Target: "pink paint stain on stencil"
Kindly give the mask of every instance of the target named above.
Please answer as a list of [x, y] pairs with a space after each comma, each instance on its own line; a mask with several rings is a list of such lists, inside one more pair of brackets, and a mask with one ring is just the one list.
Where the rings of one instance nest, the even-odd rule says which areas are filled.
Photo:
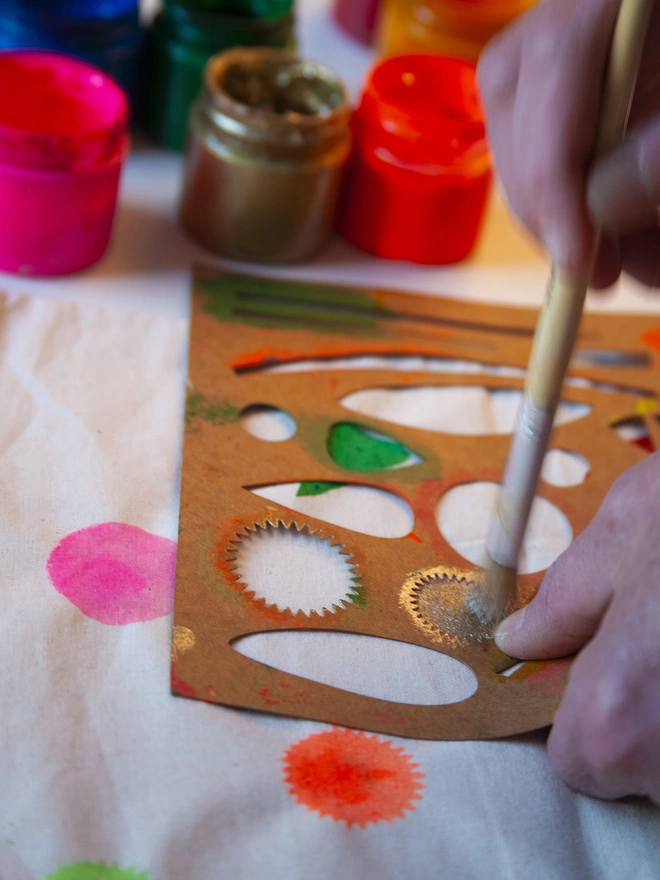
[[171, 613], [173, 604], [176, 546], [175, 542], [123, 523], [109, 522], [86, 528], [68, 535], [53, 550], [47, 562], [47, 571], [53, 586], [85, 615], [104, 624], [121, 625], [151, 620]]

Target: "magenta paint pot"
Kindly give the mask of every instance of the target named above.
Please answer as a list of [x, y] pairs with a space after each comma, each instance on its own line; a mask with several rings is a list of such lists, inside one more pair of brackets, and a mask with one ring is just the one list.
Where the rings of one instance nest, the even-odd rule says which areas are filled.
[[109, 242], [116, 203], [121, 166], [128, 149], [128, 102], [122, 89], [103, 72], [73, 57], [42, 51], [24, 50], [0, 52], [0, 270], [31, 275], [56, 275], [70, 273], [91, 265], [103, 255]]

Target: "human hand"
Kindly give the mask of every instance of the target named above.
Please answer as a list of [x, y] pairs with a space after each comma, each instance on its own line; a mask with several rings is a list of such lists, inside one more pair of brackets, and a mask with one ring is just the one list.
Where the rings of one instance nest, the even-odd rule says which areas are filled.
[[591, 524], [550, 568], [533, 602], [501, 623], [494, 636], [499, 649], [520, 659], [549, 659], [579, 651], [547, 745], [552, 766], [570, 787], [593, 796], [610, 800], [630, 794], [646, 795], [660, 804], [660, 453], [656, 453], [619, 477]]
[[587, 182], [586, 170], [594, 138], [604, 70], [620, 0], [542, 0], [533, 9], [492, 40], [480, 58], [478, 72], [480, 89], [487, 114], [489, 139], [499, 173], [513, 211], [548, 250], [552, 261], [563, 269], [578, 273], [587, 270], [593, 245], [593, 223], [602, 228], [603, 237], [592, 285], [605, 288], [615, 281], [622, 269], [649, 286], [660, 286], [660, 3], [656, 3], [635, 96], [626, 143], [593, 165]]

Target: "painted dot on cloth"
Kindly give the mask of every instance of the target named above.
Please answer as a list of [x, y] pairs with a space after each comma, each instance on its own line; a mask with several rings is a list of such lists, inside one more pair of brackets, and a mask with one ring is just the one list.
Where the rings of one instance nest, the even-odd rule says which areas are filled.
[[78, 862], [58, 868], [55, 872], [46, 875], [45, 880], [148, 880], [148, 872], [139, 872], [132, 868], [121, 869], [117, 864], [110, 866], [101, 862], [94, 863], [86, 862]]
[[110, 522], [89, 527], [68, 535], [53, 550], [47, 562], [47, 571], [53, 586], [87, 616], [104, 624], [121, 625], [151, 620], [172, 613], [173, 602], [176, 543], [168, 539], [154, 535], [137, 527], [121, 523]]
[[382, 741], [377, 736], [347, 729], [334, 729], [309, 736], [292, 746], [283, 757], [285, 768], [285, 780], [297, 802], [305, 805], [309, 810], [345, 823], [350, 827], [355, 824], [363, 828], [370, 824], [405, 817], [405, 810], [415, 810], [414, 800], [421, 800], [423, 775], [402, 748], [395, 748], [390, 741]]

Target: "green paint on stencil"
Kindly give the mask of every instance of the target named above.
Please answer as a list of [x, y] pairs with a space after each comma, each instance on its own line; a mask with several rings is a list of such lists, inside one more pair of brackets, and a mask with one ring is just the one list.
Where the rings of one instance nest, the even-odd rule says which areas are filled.
[[380, 437], [353, 423], [338, 423], [331, 427], [327, 441], [328, 452], [333, 461], [342, 468], [355, 471], [369, 471], [384, 470], [405, 462], [410, 456], [410, 451], [401, 444], [396, 441]]
[[299, 497], [320, 495], [341, 487], [346, 484], [333, 482], [315, 481], [305, 481], [300, 483], [299, 487], [296, 494]]
[[58, 868], [54, 873], [46, 875], [45, 880], [148, 880], [147, 872], [139, 872], [132, 868], [121, 868], [117, 865], [108, 865], [102, 862], [78, 862]]
[[216, 277], [196, 279], [196, 291], [203, 295], [202, 310], [221, 321], [229, 321], [271, 328], [316, 330], [329, 333], [380, 335], [380, 321], [391, 316], [365, 292], [351, 288], [335, 287], [237, 275], [220, 275]]
[[190, 428], [195, 419], [200, 418], [215, 426], [219, 426], [237, 421], [241, 412], [227, 401], [213, 400], [198, 392], [193, 391], [188, 393], [186, 400], [185, 413], [185, 421], [186, 427]]
[[353, 604], [363, 607], [366, 606], [367, 600], [366, 591], [363, 586], [356, 586], [352, 588], [352, 591], [347, 595]]

